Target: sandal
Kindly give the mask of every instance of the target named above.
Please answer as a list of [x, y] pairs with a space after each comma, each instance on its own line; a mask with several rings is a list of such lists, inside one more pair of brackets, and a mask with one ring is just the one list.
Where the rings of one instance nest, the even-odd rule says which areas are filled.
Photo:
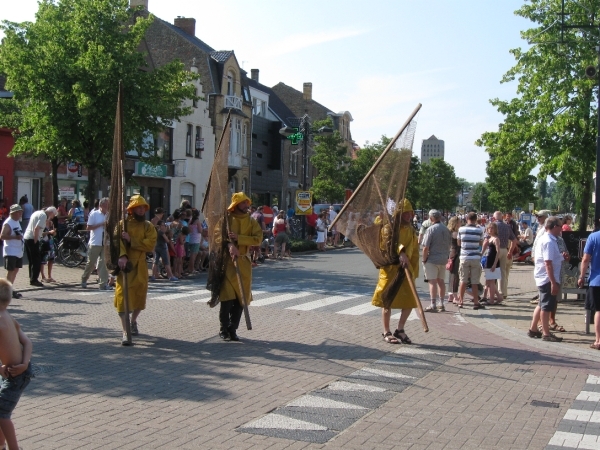
[[559, 325], [556, 323], [555, 323], [551, 325], [550, 324], [549, 329], [553, 331], [564, 332], [566, 331], [564, 327]]
[[388, 332], [384, 334], [382, 333], [383, 338], [385, 342], [392, 344], [398, 344], [399, 342], [392, 334], [391, 332]]
[[[393, 334], [394, 337], [402, 342], [402, 343], [407, 344], [412, 344], [412, 342], [408, 336], [406, 334], [402, 328], [402, 330], [396, 329], [394, 333]], [[401, 336], [401, 334], [404, 334], [404, 337]]]
[[590, 348], [598, 350], [600, 350], [600, 344], [591, 343]]
[[476, 304], [473, 306], [473, 310], [485, 309], [485, 306], [480, 304]]

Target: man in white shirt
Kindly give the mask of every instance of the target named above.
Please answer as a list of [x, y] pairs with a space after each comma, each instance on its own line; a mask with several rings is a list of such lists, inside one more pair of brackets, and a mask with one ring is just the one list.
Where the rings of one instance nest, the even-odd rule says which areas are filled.
[[105, 229], [106, 219], [106, 215], [108, 211], [108, 205], [109, 199], [106, 197], [100, 200], [98, 209], [91, 212], [88, 218], [86, 230], [90, 231], [88, 259], [82, 278], [81, 284], [82, 288], [86, 288], [88, 279], [97, 262], [100, 281], [99, 290], [109, 290], [108, 281], [108, 273], [104, 258], [103, 238]]
[[57, 214], [57, 209], [52, 206], [35, 212], [32, 214], [24, 234], [24, 238], [25, 248], [29, 264], [29, 271], [30, 285], [40, 287], [44, 286], [38, 279], [41, 269], [42, 256], [39, 242], [46, 224], [47, 220], [52, 220]]
[[[554, 342], [559, 342], [563, 339], [549, 332], [549, 321], [551, 312], [556, 308], [557, 301], [557, 297], [560, 287], [560, 279], [562, 263], [564, 258], [559, 249], [557, 239], [562, 230], [562, 225], [559, 218], [551, 216], [545, 222], [545, 233], [536, 239], [534, 277], [539, 293], [539, 303], [534, 311], [531, 325], [527, 336], [534, 338], [541, 338], [545, 341]], [[537, 325], [540, 321], [540, 317], [542, 325], [542, 332], [537, 331]]]
[[526, 222], [522, 221], [521, 223], [522, 227], [522, 231], [519, 237], [519, 246], [521, 250], [529, 247], [533, 244], [534, 238], [533, 232]]
[[[22, 268], [23, 252], [23, 233], [20, 222], [23, 211], [21, 205], [15, 204], [10, 207], [10, 216], [3, 222], [0, 238], [3, 242], [4, 266], [7, 271], [6, 279], [14, 285], [16, 276], [20, 268]], [[13, 289], [12, 298], [18, 299], [23, 296]]]

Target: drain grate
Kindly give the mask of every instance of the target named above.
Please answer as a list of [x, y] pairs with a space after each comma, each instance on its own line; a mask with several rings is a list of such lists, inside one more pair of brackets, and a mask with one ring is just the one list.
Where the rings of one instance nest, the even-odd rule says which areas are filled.
[[537, 407], [560, 408], [560, 403], [541, 401], [537, 400], [533, 400], [532, 402], [531, 400], [531, 405]]

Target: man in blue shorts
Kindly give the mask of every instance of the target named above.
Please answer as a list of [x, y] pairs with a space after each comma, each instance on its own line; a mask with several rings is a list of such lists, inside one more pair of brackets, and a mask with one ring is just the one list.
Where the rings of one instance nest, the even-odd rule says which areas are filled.
[[595, 342], [590, 345], [591, 348], [600, 350], [600, 231], [596, 231], [589, 236], [586, 242], [581, 267], [581, 274], [578, 280], [578, 285], [581, 289], [585, 283], [585, 276], [589, 267], [590, 268], [589, 281], [586, 302], [586, 309], [590, 309], [595, 311], [594, 319], [595, 337]]

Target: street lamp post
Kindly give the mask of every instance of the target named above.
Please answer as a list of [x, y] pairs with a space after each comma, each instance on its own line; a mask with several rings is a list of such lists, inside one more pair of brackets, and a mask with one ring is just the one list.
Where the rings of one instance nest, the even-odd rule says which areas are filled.
[[[301, 139], [302, 143], [302, 189], [307, 192], [308, 164], [308, 143], [311, 134], [322, 135], [331, 135], [334, 130], [330, 127], [322, 127], [315, 132], [312, 131], [310, 125], [310, 117], [306, 114], [302, 117], [289, 120], [296, 123], [299, 119], [299, 127], [294, 127], [286, 126], [280, 129], [279, 133], [288, 139], [291, 140], [292, 144], [297, 144]], [[306, 221], [305, 217], [301, 224], [301, 228], [302, 240], [306, 239]]]

